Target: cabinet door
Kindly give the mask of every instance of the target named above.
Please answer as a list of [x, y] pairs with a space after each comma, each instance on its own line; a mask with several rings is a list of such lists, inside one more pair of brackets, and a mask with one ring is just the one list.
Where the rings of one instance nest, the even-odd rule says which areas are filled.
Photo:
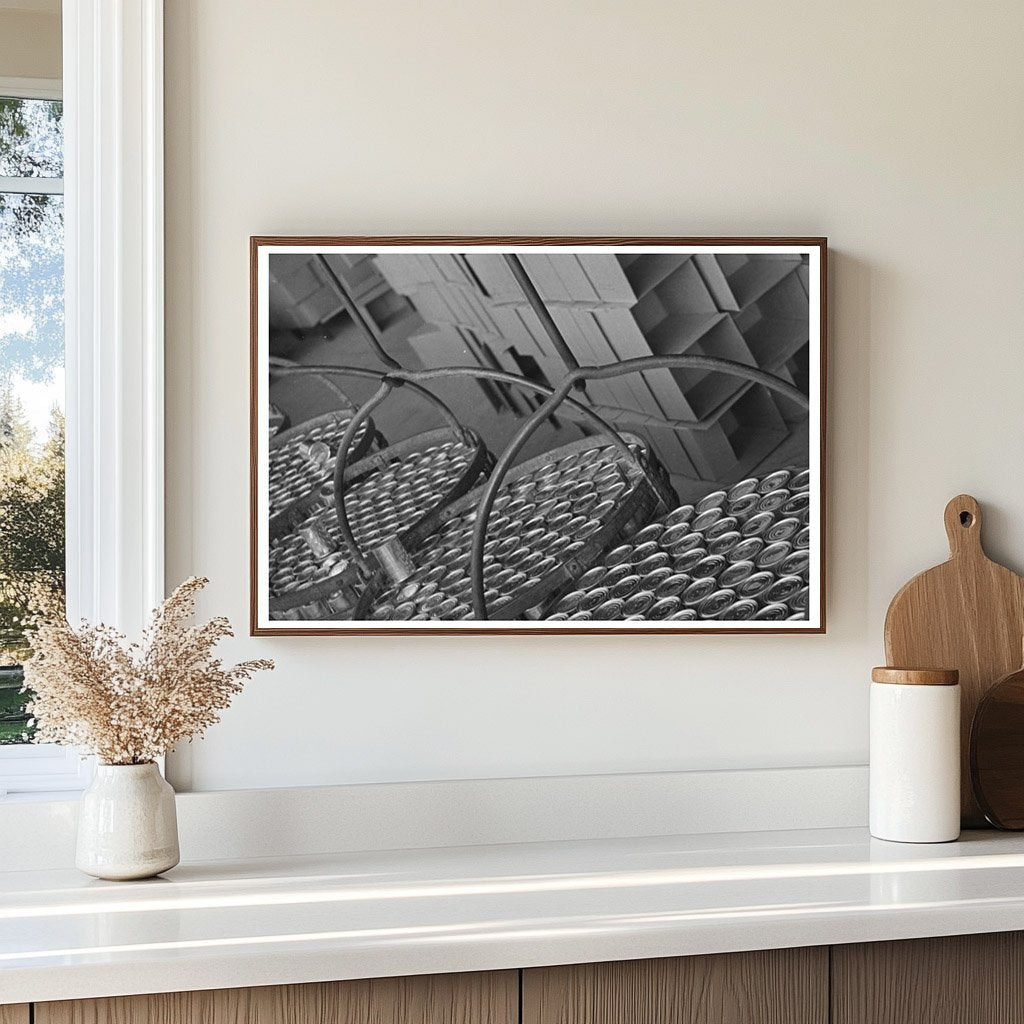
[[35, 1004], [35, 1024], [518, 1024], [518, 980], [516, 971], [500, 972], [444, 975], [136, 996]]
[[988, 934], [836, 946], [832, 947], [832, 996], [834, 1024], [970, 1024], [1017, 1024], [1024, 1021], [1024, 933], [996, 933]]
[[0, 1024], [29, 1024], [30, 1019], [29, 1008], [27, 1004], [19, 1004], [17, 1005], [0, 1005]]
[[763, 951], [534, 969], [523, 972], [523, 1024], [826, 1024], [828, 1017], [828, 956], [826, 948]]

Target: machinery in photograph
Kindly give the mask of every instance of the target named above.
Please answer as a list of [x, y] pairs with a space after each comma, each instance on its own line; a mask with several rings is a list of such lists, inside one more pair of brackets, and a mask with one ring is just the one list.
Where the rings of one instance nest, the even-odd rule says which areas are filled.
[[[539, 619], [550, 598], [571, 583], [609, 547], [630, 534], [670, 498], [667, 475], [655, 464], [642, 440], [628, 435], [617, 438], [596, 435], [519, 464], [506, 475], [492, 505], [479, 558], [474, 559], [473, 540], [477, 525], [482, 522], [484, 487], [478, 488], [445, 510], [441, 527], [424, 541], [412, 573], [393, 583], [384, 572], [371, 581], [356, 617], [380, 621], [394, 620]], [[474, 583], [480, 590], [479, 606], [474, 608]]]
[[[288, 470], [287, 480], [304, 482], [303, 490], [283, 507], [274, 498], [283, 489], [272, 459], [269, 477], [270, 517], [268, 521], [271, 605], [275, 617], [290, 619], [351, 616], [372, 571], [359, 555], [363, 547], [373, 552], [414, 548], [417, 539], [436, 524], [438, 511], [470, 489], [494, 462], [479, 436], [461, 425], [448, 407], [429, 390], [411, 381], [407, 387], [445, 421], [445, 426], [420, 433], [391, 445], [376, 431], [367, 406], [319, 416], [270, 440], [273, 454], [277, 440], [299, 465], [279, 460]], [[285, 376], [329, 379], [339, 376], [378, 379], [379, 372], [357, 368], [290, 368], [278, 370]], [[379, 449], [367, 455], [371, 443]], [[341, 393], [332, 379], [331, 388]]]

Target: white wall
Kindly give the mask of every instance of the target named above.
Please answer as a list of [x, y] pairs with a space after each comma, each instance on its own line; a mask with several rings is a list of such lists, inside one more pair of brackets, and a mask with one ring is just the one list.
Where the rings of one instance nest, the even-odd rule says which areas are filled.
[[1017, 2], [758, 2], [362, 2], [358, 0], [167, 0], [168, 198], [168, 582], [198, 570], [214, 579], [204, 611], [225, 611], [244, 632], [247, 615], [247, 238], [256, 233], [828, 234], [832, 245], [828, 634], [822, 637], [330, 638], [235, 641], [230, 654], [277, 658], [278, 671], [255, 682], [191, 756], [196, 789], [532, 774], [858, 763], [865, 761], [868, 669], [882, 658], [881, 629], [888, 598], [909, 574], [945, 558], [942, 506], [963, 489], [983, 500], [989, 553], [1024, 570], [1024, 130], [1024, 7]]

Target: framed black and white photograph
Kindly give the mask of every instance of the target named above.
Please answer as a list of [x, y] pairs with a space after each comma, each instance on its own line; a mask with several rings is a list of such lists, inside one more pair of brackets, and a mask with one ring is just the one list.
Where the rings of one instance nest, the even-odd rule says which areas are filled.
[[251, 628], [255, 635], [365, 633], [824, 632], [824, 433], [826, 244], [822, 238], [406, 238], [256, 237], [251, 240]]

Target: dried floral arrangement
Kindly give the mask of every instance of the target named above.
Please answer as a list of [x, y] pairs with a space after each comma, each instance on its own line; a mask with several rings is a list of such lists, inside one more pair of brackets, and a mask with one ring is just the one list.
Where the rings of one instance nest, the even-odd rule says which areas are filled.
[[195, 610], [196, 597], [209, 581], [195, 576], [185, 581], [155, 611], [140, 643], [129, 644], [124, 634], [102, 624], [95, 626], [84, 621], [75, 630], [63, 616], [37, 619], [32, 638], [33, 655], [25, 664], [25, 689], [34, 695], [27, 708], [36, 720], [35, 740], [84, 748], [109, 765], [147, 764], [184, 739], [195, 737], [219, 720], [219, 716], [253, 673], [274, 668], [272, 660], [249, 660], [227, 668], [212, 652], [219, 641], [234, 634], [227, 619], [219, 616], [202, 625], [187, 625]]

